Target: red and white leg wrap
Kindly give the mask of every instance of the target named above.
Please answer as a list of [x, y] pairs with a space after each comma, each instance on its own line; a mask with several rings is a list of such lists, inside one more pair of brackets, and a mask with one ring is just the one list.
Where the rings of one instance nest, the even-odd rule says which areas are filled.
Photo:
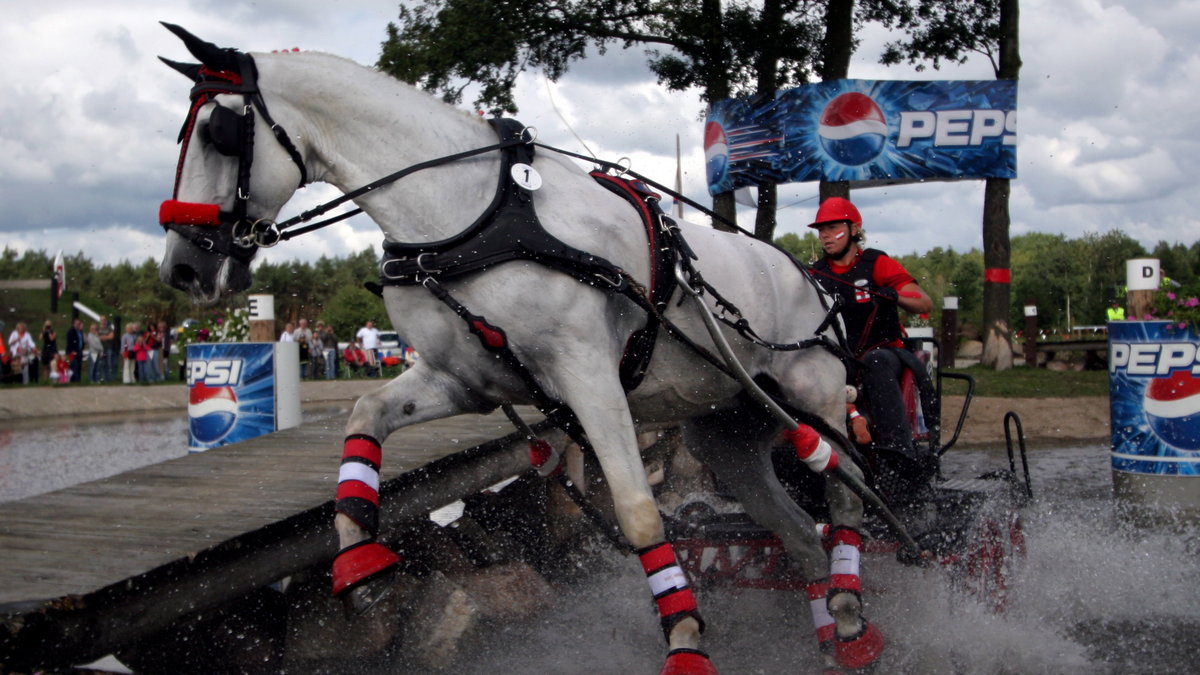
[[813, 471], [817, 473], [836, 470], [838, 463], [838, 455], [833, 449], [811, 426], [800, 424], [797, 428], [784, 431], [784, 439], [791, 443], [796, 451], [799, 458]]
[[561, 473], [562, 469], [561, 454], [544, 439], [538, 438], [530, 441], [530, 460], [531, 464], [542, 478]]
[[828, 609], [828, 599], [829, 583], [827, 579], [809, 583], [806, 587], [816, 635], [820, 647], [823, 652], [831, 650], [835, 636], [835, 621]]
[[376, 439], [365, 435], [351, 435], [345, 439], [343, 455], [339, 473], [335, 507], [336, 512], [344, 514], [373, 536], [379, 532], [379, 472], [382, 456], [381, 446]]
[[861, 536], [855, 529], [840, 526], [832, 528], [829, 539], [830, 549], [830, 570], [829, 587], [832, 592], [848, 591], [861, 595], [862, 586], [860, 574], [860, 562]]
[[717, 670], [707, 655], [699, 650], [683, 648], [678, 648], [670, 651], [660, 675], [717, 675]]
[[332, 590], [334, 597], [372, 577], [393, 567], [402, 561], [401, 557], [384, 546], [369, 538], [341, 550], [334, 560], [332, 568]]
[[689, 617], [696, 619], [702, 632], [705, 624], [698, 611], [696, 600], [689, 586], [686, 575], [678, 563], [672, 546], [668, 541], [642, 549], [638, 553], [660, 615], [664, 634], [669, 638], [671, 630], [680, 621]]

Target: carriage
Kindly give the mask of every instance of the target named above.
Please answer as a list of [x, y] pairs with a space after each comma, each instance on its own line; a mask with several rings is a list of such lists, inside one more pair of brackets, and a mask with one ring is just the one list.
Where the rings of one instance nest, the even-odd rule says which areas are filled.
[[[706, 563], [759, 540], [757, 558], [779, 549], [807, 583], [819, 646], [833, 665], [854, 670], [877, 662], [886, 644], [881, 631], [864, 617], [857, 558], [881, 519], [907, 561], [958, 557], [966, 567], [983, 569], [992, 559], [954, 544], [964, 527], [909, 528], [975, 499], [978, 491], [930, 484], [931, 498], [895, 512], [876, 493], [884, 474], [901, 481], [905, 470], [854, 449], [845, 432], [846, 368], [836, 308], [800, 263], [769, 243], [665, 217], [645, 180], [628, 180], [626, 168], [589, 157], [597, 171], [582, 171], [572, 153], [537, 142], [535, 133], [514, 120], [482, 120], [351, 62], [318, 53], [247, 54], [205, 42], [170, 24], [200, 64], [167, 63], [193, 81], [172, 198], [163, 202], [159, 216], [168, 238], [159, 277], [204, 304], [248, 288], [255, 252], [360, 212], [368, 214], [385, 233], [377, 293], [423, 355], [414, 367], [359, 400], [347, 424], [335, 504], [339, 547], [332, 566], [333, 591], [359, 610], [373, 605], [404, 559], [378, 541], [381, 442], [400, 427], [455, 415], [530, 403], [595, 457], [604, 475], [618, 528], [646, 574], [669, 649], [663, 674], [713, 674], [716, 668], [700, 647], [704, 623], [688, 580], [720, 577], [730, 565]], [[681, 421], [686, 445], [737, 501], [749, 520], [716, 523], [661, 513], [637, 445], [637, 423]], [[282, 223], [273, 220], [295, 191], [318, 179], [336, 186], [344, 194]], [[941, 370], [922, 400], [926, 442], [940, 455], [953, 443], [939, 446]], [[732, 529], [735, 543], [712, 555], [681, 542], [711, 542]], [[827, 552], [814, 515], [827, 509], [832, 549]], [[351, 200], [358, 208], [318, 222], [313, 220]], [[814, 482], [823, 493], [823, 507], [805, 499]], [[1015, 542], [1013, 526], [995, 529]], [[794, 465], [775, 467], [777, 454]]]

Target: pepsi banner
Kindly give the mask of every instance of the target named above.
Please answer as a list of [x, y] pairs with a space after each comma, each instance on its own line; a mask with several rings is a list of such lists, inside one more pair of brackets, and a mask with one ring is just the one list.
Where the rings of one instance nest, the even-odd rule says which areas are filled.
[[252, 438], [300, 424], [299, 385], [299, 352], [297, 343], [203, 343], [188, 345], [186, 367], [189, 392], [189, 445], [192, 450], [203, 450]]
[[886, 81], [849, 79], [824, 82], [778, 92], [772, 97], [757, 96], [722, 100], [713, 105], [706, 122], [704, 143], [709, 191], [713, 195], [747, 186], [823, 180], [875, 184], [938, 180], [1016, 177], [1016, 82], [1007, 80], [981, 81]]
[[1111, 466], [1114, 471], [1144, 474], [1190, 476], [1200, 476], [1200, 338], [1172, 322], [1156, 321], [1121, 321], [1108, 323], [1112, 445]]

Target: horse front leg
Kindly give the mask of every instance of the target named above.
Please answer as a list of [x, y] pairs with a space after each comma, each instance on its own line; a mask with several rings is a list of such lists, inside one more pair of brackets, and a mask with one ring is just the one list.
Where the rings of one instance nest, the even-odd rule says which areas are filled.
[[470, 411], [463, 396], [456, 395], [457, 389], [432, 371], [416, 366], [380, 388], [366, 394], [357, 401], [347, 424], [336, 494], [334, 524], [339, 538], [339, 551], [333, 563], [333, 595], [347, 597], [351, 609], [360, 613], [376, 603], [390, 584], [383, 583], [403, 558], [376, 541], [379, 528], [379, 473], [382, 462], [382, 444], [391, 433], [403, 427]]
[[614, 378], [607, 392], [594, 381], [587, 383], [587, 389], [568, 399], [588, 437], [610, 488], [617, 518], [621, 530], [638, 555], [659, 613], [664, 634], [668, 644], [668, 656], [660, 675], [716, 675], [716, 670], [708, 656], [699, 649], [703, 622], [686, 575], [680, 566], [672, 544], [666, 540], [662, 518], [649, 485], [636, 440], [636, 434], [626, 400], [618, 382]]

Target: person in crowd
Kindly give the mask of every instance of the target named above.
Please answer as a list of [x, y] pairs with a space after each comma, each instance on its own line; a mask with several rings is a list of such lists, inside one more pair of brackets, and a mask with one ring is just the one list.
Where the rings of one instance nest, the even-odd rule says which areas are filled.
[[169, 366], [170, 354], [173, 342], [173, 335], [165, 321], [159, 321], [157, 325], [160, 342], [158, 370], [159, 376], [158, 381], [165, 381]]
[[82, 319], [75, 318], [67, 334], [66, 347], [67, 357], [70, 363], [71, 373], [70, 382], [79, 382], [82, 378], [83, 360], [85, 348], [85, 336]]
[[312, 338], [312, 332], [309, 327], [307, 319], [301, 317], [298, 321], [296, 329], [293, 332], [293, 338], [297, 340], [302, 336], [304, 337], [307, 342], [311, 344]]
[[338, 357], [338, 353], [337, 349], [338, 343], [336, 335], [331, 324], [325, 326], [323, 331], [322, 340], [325, 352], [324, 356], [325, 360], [325, 375], [326, 379], [332, 380], [337, 378]]
[[311, 360], [311, 352], [308, 339], [304, 334], [297, 331], [294, 341], [298, 344], [299, 354], [300, 379], [308, 379]]
[[365, 351], [369, 352], [375, 361], [378, 361], [378, 351], [380, 343], [379, 331], [372, 320], [368, 319], [363, 326], [357, 331], [356, 336], [361, 342], [362, 347]]
[[120, 343], [121, 355], [123, 360], [122, 381], [125, 384], [133, 384], [136, 380], [136, 371], [137, 357], [136, 348], [139, 337], [136, 330], [136, 324], [132, 322], [126, 325], [124, 334], [122, 335]]
[[1110, 305], [1106, 312], [1106, 317], [1108, 322], [1117, 321], [1121, 321], [1125, 319], [1125, 311], [1118, 300], [1114, 298], [1111, 300]]
[[322, 321], [318, 320], [315, 325], [309, 342], [310, 358], [310, 377], [313, 379], [318, 379], [324, 375], [324, 325]]
[[104, 346], [99, 335], [98, 325], [95, 323], [91, 323], [86, 336], [86, 350], [89, 363], [89, 381], [94, 383], [102, 381], [103, 364], [102, 362]]
[[113, 326], [110, 322], [108, 317], [104, 316], [100, 320], [98, 328], [98, 334], [103, 346], [101, 374], [101, 382], [115, 382], [116, 378], [117, 361], [119, 346], [119, 341]]
[[145, 377], [142, 381], [149, 382], [157, 382], [161, 380], [161, 374], [159, 370], [159, 354], [161, 343], [161, 339], [156, 322], [148, 321], [146, 330], [141, 334], [144, 341], [145, 360], [141, 361]]
[[42, 345], [41, 352], [41, 358], [42, 372], [48, 374], [52, 363], [55, 357], [59, 352], [57, 338], [57, 334], [53, 327], [51, 320], [47, 319], [44, 323], [41, 338]]
[[899, 453], [909, 459], [914, 469], [913, 480], [924, 480], [936, 467], [936, 460], [927, 451], [914, 446], [899, 383], [910, 354], [904, 353], [903, 332], [898, 308], [917, 315], [931, 311], [932, 301], [903, 266], [879, 250], [864, 248], [863, 220], [857, 208], [847, 199], [831, 196], [820, 205], [815, 221], [808, 226], [816, 230], [825, 255], [813, 265], [816, 279], [828, 292], [841, 298], [845, 333], [849, 348], [864, 365], [862, 369], [850, 369], [851, 384], [859, 384], [867, 399], [867, 417], [871, 420], [877, 448]]
[[48, 370], [48, 381], [53, 384], [66, 384], [70, 382], [73, 375], [73, 370], [70, 362], [64, 354], [60, 352], [55, 354]]
[[149, 343], [149, 331], [144, 331], [140, 330], [135, 330], [135, 342], [132, 350], [135, 362], [135, 377], [137, 382], [144, 384], [151, 381], [148, 366], [152, 349]]
[[280, 335], [279, 342], [294, 342], [294, 325], [289, 322], [285, 324], [284, 329]]
[[22, 384], [29, 384], [31, 377], [30, 370], [35, 367], [37, 348], [24, 322], [18, 322], [8, 339], [8, 350], [10, 354], [10, 361], [14, 373], [21, 372]]
[[373, 352], [365, 348], [361, 339], [356, 337], [353, 343], [348, 346], [344, 353], [345, 360], [353, 375], [361, 373], [371, 377], [377, 376], [379, 371], [378, 361]]

